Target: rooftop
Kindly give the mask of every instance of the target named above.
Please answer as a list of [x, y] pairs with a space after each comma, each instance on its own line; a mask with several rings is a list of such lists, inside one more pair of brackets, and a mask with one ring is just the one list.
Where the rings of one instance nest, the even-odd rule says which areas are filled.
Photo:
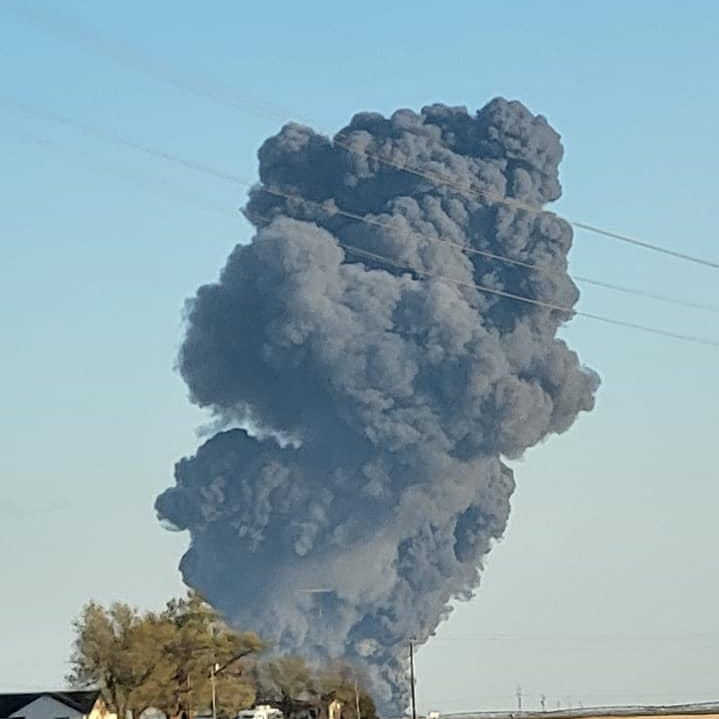
[[24, 693], [0, 693], [0, 718], [6, 718], [16, 713], [29, 704], [41, 697], [50, 697], [83, 714], [89, 714], [101, 693], [97, 689], [89, 691], [51, 691]]

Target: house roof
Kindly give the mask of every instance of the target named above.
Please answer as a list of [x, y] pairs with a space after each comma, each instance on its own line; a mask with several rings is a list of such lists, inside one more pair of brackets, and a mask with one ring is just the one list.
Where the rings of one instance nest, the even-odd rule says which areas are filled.
[[28, 693], [14, 693], [0, 694], [0, 718], [6, 718], [18, 712], [37, 699], [43, 697], [50, 697], [82, 714], [89, 714], [101, 693], [97, 690], [89, 691], [64, 691], [60, 692], [52, 691]]

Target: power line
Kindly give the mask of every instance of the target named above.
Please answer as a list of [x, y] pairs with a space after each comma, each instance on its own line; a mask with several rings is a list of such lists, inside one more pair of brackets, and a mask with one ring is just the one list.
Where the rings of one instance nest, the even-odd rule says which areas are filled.
[[411, 273], [451, 283], [461, 287], [473, 288], [479, 291], [541, 307], [549, 310], [558, 311], [599, 321], [604, 323], [642, 331], [648, 333], [719, 348], [719, 341], [697, 336], [669, 331], [644, 325], [577, 310], [573, 308], [546, 302], [482, 285], [455, 279], [436, 273], [419, 270], [403, 265], [388, 257], [343, 243], [337, 242], [340, 246], [349, 251], [407, 271]]
[[184, 205], [191, 204], [201, 211], [237, 220], [237, 213], [231, 210], [200, 201], [194, 196], [176, 192], [164, 183], [158, 183], [150, 182], [146, 176], [125, 171], [121, 171], [116, 167], [110, 167], [97, 161], [97, 157], [68, 148], [50, 140], [29, 133], [24, 129], [20, 131], [10, 127], [11, 132], [22, 142], [43, 148], [47, 148], [55, 152], [71, 154], [75, 159], [80, 158], [85, 166], [93, 172], [108, 175], [134, 185], [140, 182], [157, 194], [165, 195], [166, 199], [171, 199]]
[[[285, 122], [290, 113], [282, 115], [268, 104], [255, 99], [236, 95], [228, 95], [226, 91], [208, 88], [207, 82], [179, 77], [177, 69], [157, 61], [135, 47], [120, 44], [105, 37], [100, 37], [97, 31], [79, 27], [66, 20], [39, 10], [5, 4], [3, 8], [51, 33], [67, 36], [79, 41], [92, 51], [98, 51], [116, 61], [128, 63], [177, 87], [227, 106], [275, 121]], [[472, 185], [464, 187], [440, 173], [420, 170], [362, 148], [357, 148], [342, 140], [338, 133], [332, 140], [334, 144], [349, 152], [367, 157], [406, 173], [426, 179], [435, 184], [445, 185], [466, 196], [470, 194], [514, 209], [518, 209], [534, 214], [553, 214], [542, 208], [514, 198], [509, 198], [490, 190]], [[616, 232], [583, 221], [564, 218], [568, 223], [577, 229], [619, 241], [685, 261], [719, 270], [719, 262], [686, 253]]]
[[[130, 140], [114, 132], [99, 128], [58, 113], [46, 110], [12, 98], [0, 97], [0, 101], [20, 112], [31, 115], [96, 136], [154, 158], [180, 165], [188, 169], [251, 189], [256, 183], [210, 165], [192, 160]], [[464, 253], [482, 256], [488, 259], [523, 267], [551, 277], [552, 271], [537, 264], [476, 248], [465, 246], [455, 242], [412, 230], [398, 232], [391, 224], [371, 217], [363, 216], [336, 206], [329, 207], [323, 203], [267, 186], [261, 186], [261, 191], [289, 200], [296, 200], [317, 208], [326, 213], [338, 215], [366, 224], [386, 229], [396, 234], [419, 237], [427, 241], [453, 247]], [[694, 302], [583, 276], [577, 275], [573, 278], [579, 282], [614, 291], [668, 303], [719, 314], [719, 307]]]
[[[338, 244], [348, 251], [418, 275], [441, 280], [459, 286], [463, 286], [505, 298], [545, 308], [591, 319], [605, 323], [690, 342], [711, 346], [719, 346], [719, 341], [687, 334], [674, 332], [578, 310], [565, 306], [538, 300], [521, 295], [470, 282], [459, 280], [442, 275], [419, 270], [402, 264], [392, 258], [344, 243], [338, 241]], [[194, 170], [212, 175], [223, 180], [233, 182], [247, 186], [253, 184], [235, 177], [232, 173], [219, 170], [206, 164], [187, 160], [163, 151], [159, 151], [115, 134], [76, 122], [65, 116], [45, 111], [39, 111], [24, 103], [17, 103], [17, 107], [24, 112], [41, 116], [72, 127], [78, 127], [86, 132], [108, 138], [117, 143], [151, 156], [177, 163]], [[308, 202], [314, 202], [302, 197], [270, 188], [262, 188], [267, 192]], [[352, 218], [369, 224], [369, 219], [353, 213]], [[502, 259], [513, 263], [522, 262], [506, 258]], [[434, 241], [447, 242], [437, 238], [430, 238]], [[473, 250], [481, 254], [483, 251]], [[336, 213], [342, 212], [336, 208]], [[502, 256], [496, 255], [496, 260]]]
[[[719, 340], [715, 340], [698, 336], [674, 332], [592, 313], [581, 311], [565, 306], [539, 300], [472, 282], [456, 279], [441, 274], [413, 268], [385, 255], [367, 250], [335, 239], [338, 246], [354, 254], [378, 261], [382, 263], [421, 277], [440, 280], [454, 285], [473, 289], [507, 299], [518, 301], [551, 310], [579, 316], [609, 324], [637, 330], [648, 333], [719, 348]], [[260, 219], [270, 220], [272, 219], [253, 213], [251, 214]]]
[[[560, 217], [555, 213], [514, 198], [508, 198], [493, 191], [471, 185], [465, 188], [440, 173], [431, 173], [427, 171], [421, 171], [365, 150], [354, 148], [349, 144], [338, 141], [335, 136], [333, 143], [355, 153], [361, 154], [404, 172], [427, 179], [435, 184], [443, 184], [466, 196], [468, 193], [510, 208], [522, 210], [532, 214], [551, 214]], [[719, 269], [719, 262], [680, 252], [656, 244], [643, 241], [587, 223], [566, 218], [562, 218], [567, 223], [578, 229], [627, 243], [697, 264]]]
[[719, 313], [719, 307], [685, 300], [670, 296], [648, 292], [643, 290], [589, 278], [584, 276], [573, 274], [572, 277], [575, 281], [593, 286], [611, 290], [612, 291], [643, 297], [665, 303], [672, 304], [714, 313]]
[[0, 102], [22, 113], [32, 115], [103, 139], [154, 158], [166, 161], [183, 166], [194, 171], [214, 176], [218, 179], [252, 187], [253, 183], [238, 178], [232, 174], [217, 169], [206, 164], [186, 159], [174, 154], [153, 148], [125, 137], [114, 132], [79, 121], [62, 114], [47, 110], [11, 97], [0, 95]]
[[[533, 263], [484, 250], [465, 246], [458, 243], [412, 230], [399, 231], [388, 223], [347, 211], [334, 205], [330, 208], [320, 202], [314, 201], [292, 193], [288, 193], [262, 185], [261, 190], [268, 193], [291, 200], [300, 200], [306, 204], [316, 207], [329, 214], [337, 214], [370, 225], [386, 229], [396, 234], [418, 237], [431, 242], [436, 242], [453, 247], [464, 253], [476, 255], [504, 263], [527, 268], [550, 277], [554, 276], [552, 270]], [[573, 279], [582, 283], [618, 292], [647, 298], [667, 303], [715, 313], [719, 313], [719, 307], [685, 300], [665, 295], [652, 293], [647, 291], [578, 275], [572, 275]]]
[[640, 240], [626, 235], [605, 229], [576, 220], [565, 218], [567, 222], [576, 228], [602, 236], [630, 244], [690, 262], [710, 267], [715, 269], [719, 268], [719, 262], [714, 261], [681, 252], [659, 245]]
[[[419, 270], [403, 265], [392, 258], [344, 243], [337, 243], [346, 250], [416, 274], [442, 280], [460, 286], [471, 287], [479, 291], [545, 308], [583, 317], [618, 326], [710, 346], [719, 346], [719, 342], [706, 338], [661, 329], [633, 322], [629, 322], [571, 308], [566, 306], [538, 300], [471, 282], [451, 278], [446, 276]], [[119, 135], [79, 123], [63, 115], [45, 111], [40, 111], [24, 103], [15, 103], [22, 112], [38, 114], [56, 122], [73, 127], [77, 127], [86, 132], [108, 138], [117, 143], [148, 155], [179, 164], [194, 170], [215, 176], [219, 179], [247, 186], [252, 184], [235, 176], [231, 173], [220, 170], [206, 164], [184, 159], [172, 154], [157, 150], [125, 138]], [[313, 202], [302, 197], [270, 188], [262, 188], [267, 192], [308, 202]], [[359, 221], [378, 224], [378, 222], [352, 213], [351, 218]], [[530, 264], [493, 254], [494, 259], [501, 259], [514, 264]], [[438, 241], [452, 245], [444, 240], [432, 237], [432, 241]], [[482, 250], [469, 249], [479, 254], [484, 254]], [[346, 212], [335, 207], [337, 214]]]
[[125, 64], [171, 85], [178, 89], [200, 96], [226, 106], [230, 106], [262, 119], [270, 119], [281, 122], [287, 121], [288, 111], [253, 97], [237, 94], [233, 91], [231, 95], [219, 88], [211, 89], [205, 80], [199, 80], [184, 73], [177, 67], [167, 63], [143, 51], [139, 47], [128, 44], [79, 25], [66, 17], [38, 7], [30, 7], [6, 1], [0, 4], [0, 9], [32, 24], [53, 35], [61, 37], [75, 45], [81, 45], [91, 52], [102, 55], [119, 64]]
[[[507, 198], [493, 191], [473, 186], [465, 189], [450, 179], [438, 174], [421, 171], [415, 169], [361, 149], [356, 149], [333, 138], [333, 143], [350, 151], [359, 153], [400, 170], [429, 180], [436, 184], [443, 184], [466, 196], [468, 192], [476, 196], [511, 208], [525, 211], [532, 214], [551, 214], [560, 217], [556, 214], [517, 199]], [[643, 241], [593, 225], [568, 218], [561, 218], [575, 228], [624, 242], [690, 262], [719, 270], [719, 263], [711, 260], [673, 250], [656, 244]]]

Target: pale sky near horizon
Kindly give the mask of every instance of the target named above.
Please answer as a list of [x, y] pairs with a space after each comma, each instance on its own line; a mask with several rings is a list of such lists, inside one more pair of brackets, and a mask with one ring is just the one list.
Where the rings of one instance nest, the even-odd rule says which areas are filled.
[[[250, 227], [236, 215], [246, 189], [157, 160], [68, 126], [20, 113], [17, 100], [253, 180], [258, 146], [287, 119], [300, 119], [327, 133], [340, 129], [356, 111], [414, 108], [437, 101], [477, 109], [497, 95], [520, 100], [561, 132], [566, 153], [560, 172], [565, 195], [553, 208], [568, 216], [719, 261], [716, 223], [719, 109], [719, 4], [712, 2], [461, 2], [267, 3], [95, 3], [88, 0], [4, 2], [0, 6], [0, 290], [2, 434], [0, 457], [0, 691], [58, 687], [67, 669], [72, 620], [85, 601], [122, 599], [152, 609], [183, 589], [177, 566], [188, 537], [161, 529], [153, 513], [154, 496], [171, 483], [173, 462], [196, 448], [209, 417], [190, 405], [173, 363], [181, 335], [181, 306], [199, 284], [214, 279], [233, 245], [250, 240]], [[527, 708], [579, 705], [719, 700], [719, 539], [716, 435], [719, 424], [719, 350], [576, 318], [563, 334], [603, 381], [595, 411], [513, 463], [518, 487], [506, 536], [490, 553], [476, 599], [462, 605], [418, 654], [418, 708], [448, 711], [515, 708], [518, 684]], [[718, 272], [577, 231], [570, 261], [574, 273], [719, 307]], [[581, 310], [719, 340], [718, 315], [582, 286]], [[246, 112], [194, 95], [151, 74], [164, 63], [189, 82], [236, 91]], [[20, 16], [11, 8], [34, 8], [89, 32], [92, 41]]]

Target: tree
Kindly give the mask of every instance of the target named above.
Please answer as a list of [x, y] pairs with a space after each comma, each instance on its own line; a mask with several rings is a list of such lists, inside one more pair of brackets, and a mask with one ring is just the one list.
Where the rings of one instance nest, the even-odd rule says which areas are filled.
[[341, 714], [344, 719], [358, 719], [357, 708], [361, 719], [377, 719], [376, 707], [373, 699], [365, 688], [365, 680], [353, 666], [344, 662], [336, 661], [327, 666], [318, 675], [318, 686], [324, 698], [334, 697], [342, 703], [342, 709]]
[[170, 637], [169, 627], [160, 617], [151, 613], [140, 615], [137, 610], [124, 603], [114, 603], [107, 609], [94, 602], [89, 602], [83, 609], [80, 616], [74, 624], [76, 636], [71, 657], [71, 671], [67, 680], [76, 687], [97, 686], [101, 691], [109, 709], [123, 719], [129, 712], [137, 716], [146, 706], [143, 691], [152, 679], [162, 682], [162, 674], [168, 670], [164, 660], [164, 646]]
[[74, 625], [76, 636], [73, 646], [69, 682], [76, 687], [96, 686], [101, 690], [109, 708], [123, 719], [130, 713], [135, 717], [150, 706], [160, 709], [169, 717], [178, 716], [184, 711], [191, 716], [193, 708], [208, 709], [211, 705], [210, 668], [217, 664], [228, 667], [217, 676], [216, 683], [219, 716], [230, 716], [253, 703], [254, 687], [251, 681], [243, 676], [237, 657], [259, 651], [263, 646], [256, 634], [250, 632], [238, 633], [231, 630], [199, 595], [190, 592], [186, 597], [170, 601], [161, 615], [150, 612], [143, 614], [123, 603], [114, 603], [108, 610], [93, 601], [87, 605]]
[[310, 667], [301, 657], [285, 656], [255, 664], [249, 672], [256, 687], [257, 697], [264, 703], [270, 703], [280, 708], [286, 717], [290, 717], [297, 712], [311, 706], [319, 709], [322, 704], [326, 708], [330, 700], [336, 697], [342, 704], [342, 719], [357, 719], [357, 702], [362, 719], [377, 719], [376, 708], [373, 700], [365, 688], [363, 679], [351, 665], [341, 662], [334, 662], [318, 670]]
[[241, 709], [251, 706], [255, 697], [254, 687], [251, 681], [243, 676], [239, 658], [260, 651], [264, 645], [254, 632], [235, 632], [224, 623], [216, 611], [195, 592], [189, 592], [185, 598], [170, 600], [161, 616], [174, 627], [173, 641], [166, 648], [175, 669], [173, 677], [173, 688], [176, 705], [190, 710], [194, 708], [207, 709], [211, 706], [210, 668], [216, 665], [224, 668], [216, 677], [216, 692], [218, 715], [231, 716]]
[[299, 705], [310, 703], [314, 704], [319, 700], [315, 676], [305, 660], [296, 656], [285, 656], [255, 664], [251, 670], [251, 677], [255, 687], [258, 699], [265, 703], [270, 703], [279, 707], [285, 716], [291, 715]]
[[346, 719], [357, 719], [357, 700], [362, 719], [376, 719], [375, 705], [356, 670], [347, 664], [335, 663], [317, 672], [298, 656], [282, 656], [245, 666], [242, 658], [263, 650], [263, 643], [254, 632], [236, 632], [226, 625], [215, 610], [196, 593], [190, 591], [184, 598], [170, 600], [161, 613], [141, 612], [123, 603], [115, 603], [106, 608], [95, 602], [87, 604], [74, 624], [75, 635], [68, 681], [75, 687], [95, 686], [101, 690], [109, 709], [121, 719], [136, 718], [149, 707], [161, 710], [167, 717], [192, 716], [211, 707], [210, 668], [215, 667], [215, 682], [218, 716], [227, 719], [257, 701], [277, 705], [287, 717], [300, 710], [327, 704], [332, 696], [343, 703], [342, 715]]

